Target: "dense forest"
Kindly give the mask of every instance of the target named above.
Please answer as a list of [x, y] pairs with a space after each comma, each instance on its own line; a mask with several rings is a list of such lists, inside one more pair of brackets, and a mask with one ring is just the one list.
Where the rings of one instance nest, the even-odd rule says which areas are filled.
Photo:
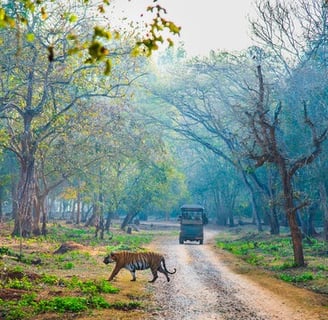
[[97, 226], [101, 234], [110, 227], [111, 219], [121, 216], [123, 229], [136, 218], [176, 219], [180, 206], [187, 202], [203, 204], [212, 223], [231, 226], [253, 222], [261, 232], [266, 225], [272, 234], [279, 234], [281, 225], [290, 227], [296, 265], [303, 265], [302, 237], [312, 237], [320, 233], [328, 241], [328, 214], [326, 164], [328, 128], [327, 64], [328, 44], [328, 5], [322, 0], [299, 0], [290, 4], [278, 1], [258, 1], [254, 4], [257, 15], [248, 22], [255, 45], [242, 52], [212, 51], [208, 57], [188, 57], [183, 46], [168, 39], [168, 48], [152, 54], [163, 40], [161, 33], [165, 28], [174, 35], [179, 32], [179, 27], [164, 18], [165, 10], [158, 6], [147, 8], [155, 17], [146, 38], [142, 38], [144, 31], [135, 24], [121, 30], [110, 29], [110, 3], [94, 6], [92, 1], [71, 1], [61, 3], [50, 1], [9, 1], [0, 7], [0, 35], [1, 45], [0, 68], [0, 151], [0, 218], [4, 221], [14, 219], [13, 235], [27, 236], [47, 234], [47, 222], [62, 218], [73, 223]]

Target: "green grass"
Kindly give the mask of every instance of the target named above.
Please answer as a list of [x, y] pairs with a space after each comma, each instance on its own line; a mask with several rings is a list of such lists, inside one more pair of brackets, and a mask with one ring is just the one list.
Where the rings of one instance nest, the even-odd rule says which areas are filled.
[[[12, 320], [33, 319], [36, 315], [50, 312], [68, 314], [72, 317], [76, 317], [80, 314], [90, 312], [94, 309], [105, 309], [130, 310], [142, 308], [142, 304], [133, 300], [110, 302], [110, 294], [117, 294], [121, 291], [111, 283], [106, 280], [108, 271], [102, 261], [103, 257], [92, 255], [86, 251], [69, 251], [63, 254], [52, 254], [63, 242], [72, 241], [90, 247], [96, 250], [101, 246], [106, 251], [120, 250], [124, 249], [133, 251], [142, 250], [142, 246], [153, 239], [153, 234], [141, 231], [133, 234], [125, 234], [119, 231], [110, 240], [107, 236], [103, 241], [94, 237], [94, 228], [87, 229], [80, 227], [55, 225], [50, 227], [47, 237], [24, 239], [24, 248], [46, 247], [50, 248], [38, 253], [37, 249], [23, 252], [24, 259], [6, 259], [0, 260], [0, 290], [5, 289], [25, 291], [27, 293], [15, 299], [0, 300], [0, 319]], [[8, 255], [16, 257], [17, 253], [11, 247], [3, 245], [0, 249], [0, 255]], [[93, 279], [85, 277], [85, 268], [92, 270], [94, 265], [98, 270]], [[37, 256], [43, 261], [41, 265], [32, 265], [31, 260]], [[72, 275], [72, 271], [78, 275], [81, 269], [84, 273], [84, 278]], [[54, 296], [59, 291], [61, 296]], [[18, 278], [11, 278], [17, 274]], [[96, 278], [98, 275], [103, 278]]]
[[3, 286], [6, 288], [17, 289], [21, 290], [25, 290], [29, 291], [33, 289], [33, 283], [30, 281], [25, 277], [21, 278], [23, 279], [8, 279], [8, 282]]
[[222, 232], [216, 243], [218, 247], [231, 253], [238, 256], [249, 264], [266, 269], [274, 273], [276, 277], [284, 281], [292, 283], [299, 286], [305, 287], [310, 289], [315, 288], [315, 291], [326, 294], [328, 293], [328, 282], [326, 280], [328, 276], [328, 265], [327, 261], [328, 243], [317, 239], [308, 239], [304, 241], [303, 245], [305, 260], [308, 266], [301, 268], [297, 268], [294, 264], [292, 243], [290, 237], [286, 235], [274, 236], [264, 232], [260, 233], [256, 232], [244, 232], [240, 229], [240, 234], [233, 233], [230, 229], [228, 232]]
[[304, 273], [296, 275], [294, 275], [283, 273], [279, 275], [279, 278], [287, 282], [298, 283], [305, 282], [309, 281], [314, 280], [315, 277], [313, 273], [311, 272], [304, 272]]

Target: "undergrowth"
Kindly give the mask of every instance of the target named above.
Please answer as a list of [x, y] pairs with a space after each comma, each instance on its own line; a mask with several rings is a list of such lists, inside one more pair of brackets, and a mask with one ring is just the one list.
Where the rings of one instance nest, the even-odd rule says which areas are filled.
[[[13, 244], [18, 243], [18, 239], [7, 237], [7, 241], [10, 245], [1, 245], [0, 251], [0, 276], [0, 319], [13, 320], [23, 319], [28, 320], [45, 313], [72, 314], [78, 315], [92, 310], [105, 309], [111, 309], [127, 311], [144, 308], [140, 301], [111, 299], [111, 295], [118, 295], [121, 291], [111, 283], [106, 280], [108, 276], [108, 267], [102, 264], [103, 255], [91, 255], [89, 251], [96, 250], [102, 247], [104, 251], [123, 250], [142, 250], [142, 246], [152, 240], [152, 234], [140, 232], [130, 235], [119, 231], [108, 236], [104, 239], [98, 239], [94, 237], [94, 229], [76, 228], [69, 226], [54, 225], [50, 226], [46, 237], [23, 239], [23, 255], [18, 255], [18, 246]], [[87, 246], [91, 249], [81, 251], [75, 250], [60, 254], [53, 253], [62, 243], [70, 241]], [[102, 278], [95, 278], [89, 277], [88, 269], [93, 272], [96, 267]], [[83, 278], [75, 275], [81, 273], [85, 274]], [[27, 248], [35, 248], [28, 251]], [[51, 248], [51, 252], [46, 248]]]
[[239, 234], [234, 233], [234, 229], [226, 232], [222, 232], [219, 238], [217, 238], [217, 246], [238, 256], [249, 264], [262, 268], [271, 272], [278, 278], [284, 281], [321, 293], [328, 294], [328, 284], [326, 280], [328, 276], [328, 243], [317, 239], [307, 239], [303, 241], [304, 254], [306, 262], [306, 267], [299, 268], [295, 266], [293, 259], [293, 251], [291, 239], [288, 235], [275, 236], [264, 232], [260, 233], [256, 232], [243, 232], [241, 229]]

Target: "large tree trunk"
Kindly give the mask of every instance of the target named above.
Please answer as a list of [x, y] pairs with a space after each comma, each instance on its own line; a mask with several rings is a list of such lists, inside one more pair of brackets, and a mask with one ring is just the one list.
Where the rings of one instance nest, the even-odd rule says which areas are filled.
[[122, 223], [120, 228], [123, 230], [125, 229], [128, 224], [132, 222], [133, 218], [139, 213], [135, 212], [137, 213], [131, 213], [131, 212], [127, 214], [124, 219]]
[[251, 196], [252, 212], [253, 217], [257, 226], [258, 231], [261, 232], [263, 231], [261, 220], [256, 204], [256, 200], [255, 193], [254, 189], [248, 180], [246, 176], [245, 171], [242, 171], [242, 175], [244, 183], [249, 191]]
[[290, 176], [283, 162], [284, 161], [280, 161], [279, 165], [282, 178], [284, 198], [284, 206], [291, 233], [292, 242], [293, 244], [294, 262], [296, 266], [304, 266], [305, 264], [303, 249], [302, 240], [302, 233], [300, 227], [298, 226], [296, 212], [297, 214], [297, 209], [294, 204], [293, 199], [293, 189]]
[[0, 186], [0, 222], [3, 222], [4, 218], [3, 211], [3, 188], [4, 187]]
[[321, 200], [321, 205], [323, 209], [324, 215], [323, 228], [323, 236], [326, 241], [328, 241], [328, 210], [327, 195], [327, 191], [324, 183], [322, 182], [320, 182], [319, 187], [320, 196]]
[[31, 236], [33, 227], [33, 218], [32, 213], [33, 201], [33, 197], [35, 193], [34, 174], [34, 160], [33, 156], [30, 160], [25, 162], [26, 163], [21, 163], [21, 168], [20, 177], [17, 190], [16, 198], [17, 208], [17, 213], [15, 217], [15, 222], [14, 229], [11, 235], [27, 237]]
[[109, 232], [111, 226], [112, 218], [114, 217], [114, 213], [109, 210], [107, 213], [105, 228], [105, 231], [108, 232]]
[[[257, 157], [257, 166], [261, 166], [268, 161], [277, 165], [281, 179], [283, 189], [285, 214], [286, 214], [290, 229], [293, 246], [294, 258], [294, 262], [296, 266], [303, 266], [305, 265], [302, 241], [302, 233], [298, 225], [296, 215], [298, 208], [294, 205], [292, 181], [293, 174], [304, 165], [310, 163], [315, 158], [315, 154], [313, 154], [308, 158], [302, 159], [289, 170], [287, 166], [288, 161], [285, 156], [281, 151], [279, 147], [279, 142], [276, 136], [276, 126], [278, 122], [278, 116], [281, 108], [277, 109], [274, 116], [274, 121], [271, 123], [267, 116], [267, 111], [265, 107], [265, 89], [261, 65], [257, 64], [257, 72], [259, 84], [259, 95], [255, 117], [251, 121], [257, 141], [262, 149], [263, 153], [260, 157]], [[307, 117], [306, 109], [304, 105], [305, 111], [305, 121], [311, 126], [311, 122]], [[316, 146], [316, 151], [319, 152], [318, 145]]]
[[33, 216], [32, 227], [32, 231], [33, 235], [38, 236], [42, 233], [41, 232], [39, 224], [41, 217], [41, 212], [42, 212], [40, 199], [35, 196], [33, 198]]
[[279, 222], [277, 209], [275, 205], [274, 207], [270, 209], [269, 217], [270, 223], [270, 234], [275, 235], [279, 235], [280, 233], [280, 226]]
[[77, 204], [76, 219], [76, 224], [79, 225], [81, 221], [81, 196], [80, 192], [78, 192], [77, 197]]

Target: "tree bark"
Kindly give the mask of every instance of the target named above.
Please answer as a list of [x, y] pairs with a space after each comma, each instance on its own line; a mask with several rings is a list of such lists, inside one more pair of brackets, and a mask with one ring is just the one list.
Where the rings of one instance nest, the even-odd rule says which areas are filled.
[[17, 206], [17, 213], [15, 219], [14, 229], [11, 235], [27, 237], [31, 236], [33, 227], [33, 219], [32, 212], [33, 202], [33, 198], [35, 194], [34, 181], [34, 156], [30, 155], [21, 162], [21, 166], [20, 177], [17, 190], [17, 196], [16, 200]]
[[123, 231], [130, 222], [131, 224], [131, 222], [133, 219], [138, 213], [128, 213], [125, 217], [122, 223], [120, 228], [121, 228]]
[[302, 233], [300, 227], [298, 226], [296, 212], [297, 214], [297, 209], [294, 204], [293, 197], [293, 189], [291, 181], [291, 177], [287, 169], [283, 158], [280, 158], [278, 162], [279, 168], [282, 178], [283, 189], [284, 199], [284, 206], [291, 233], [292, 242], [293, 244], [294, 262], [296, 266], [304, 266], [305, 264], [303, 248], [302, 241]]
[[323, 209], [324, 214], [323, 229], [323, 236], [326, 242], [327, 240], [328, 242], [328, 210], [327, 195], [327, 191], [324, 182], [320, 182], [319, 187], [320, 196], [321, 200], [321, 205]]
[[291, 166], [287, 166], [288, 160], [285, 155], [281, 152], [276, 134], [276, 127], [278, 122], [278, 118], [281, 108], [280, 104], [275, 113], [272, 122], [268, 117], [268, 111], [265, 106], [265, 89], [262, 71], [261, 64], [257, 64], [258, 83], [259, 82], [258, 100], [256, 104], [256, 112], [253, 114], [249, 114], [251, 122], [251, 126], [255, 139], [262, 151], [261, 154], [253, 155], [257, 162], [257, 167], [262, 166], [265, 162], [273, 163], [277, 166], [280, 176], [282, 184], [284, 200], [284, 208], [290, 228], [293, 247], [294, 259], [295, 266], [303, 266], [305, 265], [302, 241], [302, 233], [298, 225], [296, 216], [297, 210], [304, 206], [305, 201], [297, 208], [294, 203], [294, 193], [292, 185], [292, 178], [298, 169], [307, 164], [311, 163], [320, 152], [320, 140], [317, 139], [315, 130], [311, 121], [307, 116], [306, 105], [304, 105], [304, 111], [305, 121], [310, 127], [314, 136], [314, 141], [316, 141], [315, 150], [310, 156], [299, 159]]

